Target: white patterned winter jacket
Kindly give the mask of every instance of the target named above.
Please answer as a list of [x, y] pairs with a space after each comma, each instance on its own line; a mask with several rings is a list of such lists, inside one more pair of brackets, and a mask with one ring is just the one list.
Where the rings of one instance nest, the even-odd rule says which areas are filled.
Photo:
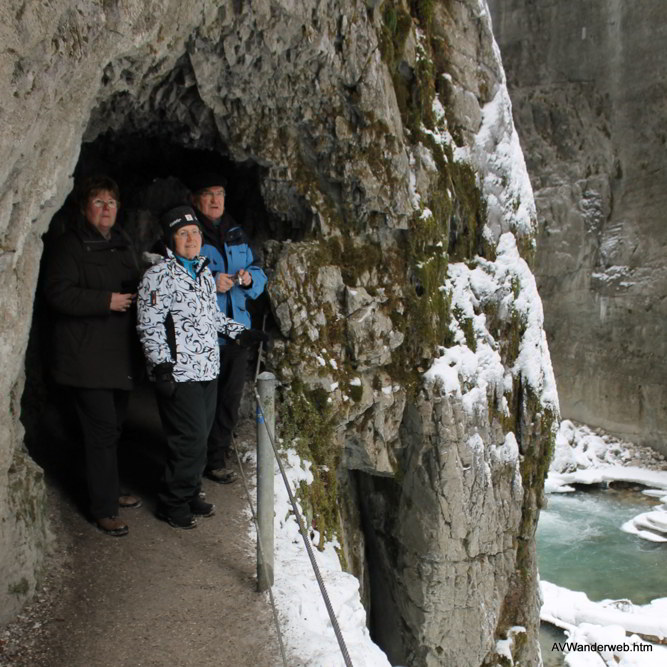
[[215, 282], [204, 257], [198, 257], [195, 267], [196, 279], [192, 277], [169, 249], [168, 257], [148, 269], [141, 280], [138, 292], [137, 330], [147, 362], [149, 377], [153, 380], [153, 369], [160, 363], [172, 363], [175, 382], [202, 381], [215, 379], [219, 374], [220, 367], [219, 358], [218, 332], [233, 339], [246, 327], [220, 312], [217, 305]]

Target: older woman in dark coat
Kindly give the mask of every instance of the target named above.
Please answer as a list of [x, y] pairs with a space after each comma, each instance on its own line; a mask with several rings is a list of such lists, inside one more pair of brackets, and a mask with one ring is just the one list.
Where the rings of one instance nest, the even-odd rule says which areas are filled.
[[47, 300], [57, 314], [54, 331], [52, 370], [55, 381], [71, 388], [83, 436], [86, 460], [86, 472], [91, 514], [99, 529], [109, 535], [120, 536], [128, 534], [128, 527], [118, 516], [119, 506], [136, 507], [141, 503], [135, 496], [120, 496], [117, 453], [117, 446], [140, 358], [135, 331], [135, 299], [140, 272], [137, 260], [128, 238], [115, 224], [119, 203], [119, 190], [115, 182], [108, 177], [93, 177], [82, 185], [80, 200], [82, 218], [76, 226], [56, 240], [49, 253], [44, 287]]

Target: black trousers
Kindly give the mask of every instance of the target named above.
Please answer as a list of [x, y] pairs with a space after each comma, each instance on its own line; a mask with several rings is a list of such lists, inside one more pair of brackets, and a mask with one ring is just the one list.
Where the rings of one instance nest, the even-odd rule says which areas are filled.
[[242, 397], [249, 356], [248, 350], [235, 343], [230, 343], [220, 346], [220, 374], [218, 380], [217, 402], [214, 421], [208, 440], [207, 468], [212, 469], [225, 467], [225, 459], [229, 451], [231, 444], [233, 430], [238, 420], [239, 409]]
[[118, 515], [119, 481], [117, 446], [121, 435], [123, 422], [127, 413], [130, 392], [118, 389], [91, 389], [74, 387], [73, 391], [75, 407], [81, 427], [84, 442], [86, 478], [92, 517], [96, 519]]
[[201, 487], [201, 480], [206, 463], [207, 439], [215, 414], [215, 407], [217, 380], [178, 383], [174, 395], [169, 398], [157, 394], [159, 412], [166, 438], [166, 456], [162, 479], [161, 489], [158, 495], [159, 510], [172, 516], [189, 513], [188, 503], [197, 497]]

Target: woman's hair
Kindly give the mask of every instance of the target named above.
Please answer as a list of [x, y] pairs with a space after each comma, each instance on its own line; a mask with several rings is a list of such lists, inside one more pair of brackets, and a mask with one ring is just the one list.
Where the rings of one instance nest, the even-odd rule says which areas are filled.
[[82, 209], [85, 207], [90, 197], [104, 190], [111, 192], [115, 200], [120, 204], [120, 197], [119, 188], [116, 182], [108, 176], [102, 175], [92, 175], [83, 180], [78, 190], [78, 202]]

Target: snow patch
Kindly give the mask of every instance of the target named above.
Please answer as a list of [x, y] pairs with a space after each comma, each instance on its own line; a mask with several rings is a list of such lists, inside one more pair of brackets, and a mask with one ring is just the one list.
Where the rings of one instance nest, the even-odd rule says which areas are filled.
[[[273, 593], [279, 613], [281, 627], [289, 664], [313, 667], [344, 667], [344, 661], [314, 573], [277, 464], [275, 462], [274, 577]], [[353, 664], [368, 667], [391, 667], [384, 652], [371, 640], [366, 624], [366, 614], [360, 599], [358, 581], [353, 575], [343, 572], [336, 550], [339, 546], [336, 541], [324, 543], [324, 550], [312, 549]], [[313, 480], [310, 462], [302, 461], [294, 449], [281, 450], [281, 456], [293, 494], [302, 482], [310, 485]], [[322, 538], [318, 531], [309, 529], [313, 545], [319, 544]]]
[[[646, 605], [635, 605], [627, 600], [604, 600], [594, 603], [584, 593], [569, 590], [543, 580], [540, 584], [543, 600], [541, 619], [565, 630], [572, 650], [567, 651], [566, 664], [572, 667], [581, 667], [615, 665], [626, 667], [667, 665], [667, 648], [646, 642], [635, 634], [627, 635], [627, 633], [638, 633], [663, 639], [667, 636], [667, 598], [659, 598]], [[593, 644], [607, 647], [606, 651], [591, 651]], [[619, 650], [608, 650], [611, 645]]]
[[[647, 605], [634, 605], [630, 600], [612, 600], [592, 601], [582, 592], [572, 591], [543, 580], [541, 586], [543, 600], [540, 618], [565, 630], [570, 644], [565, 661], [569, 667], [605, 667], [612, 664], [624, 667], [667, 665], [667, 648], [649, 643], [634, 633], [663, 640], [667, 635], [667, 598], [657, 598]], [[660, 497], [662, 503], [667, 500], [667, 471], [650, 469], [626, 464], [642, 456], [652, 465], [662, 460], [662, 455], [645, 452], [631, 443], [619, 440], [605, 434], [596, 433], [586, 426], [578, 426], [565, 419], [561, 424], [556, 440], [556, 449], [545, 487], [547, 493], [574, 491], [573, 484], [606, 484], [618, 481], [631, 482], [648, 486], [647, 495]], [[620, 527], [624, 531], [653, 542], [667, 541], [667, 512], [664, 504], [631, 519]], [[614, 646], [617, 650], [593, 651], [594, 646]]]
[[[450, 263], [445, 289], [451, 296], [452, 311], [458, 314], [452, 321], [455, 345], [448, 348], [440, 348], [441, 356], [435, 360], [424, 376], [429, 381], [441, 383], [443, 393], [459, 396], [467, 411], [485, 410], [489, 396], [501, 397], [512, 389], [512, 376], [520, 376], [534, 391], [544, 406], [558, 413], [558, 400], [556, 386], [543, 327], [543, 312], [534, 277], [525, 261], [520, 257], [513, 234], [507, 232], [499, 239], [496, 262], [477, 257], [477, 267], [471, 268], [463, 263]], [[513, 311], [521, 318], [523, 333], [516, 362], [509, 372], [504, 367], [499, 352], [500, 346], [488, 329], [484, 313], [477, 314], [485, 304], [493, 304], [500, 316], [509, 317]], [[461, 323], [468, 322], [475, 340], [474, 352]], [[508, 411], [507, 402], [502, 400], [501, 409]]]

